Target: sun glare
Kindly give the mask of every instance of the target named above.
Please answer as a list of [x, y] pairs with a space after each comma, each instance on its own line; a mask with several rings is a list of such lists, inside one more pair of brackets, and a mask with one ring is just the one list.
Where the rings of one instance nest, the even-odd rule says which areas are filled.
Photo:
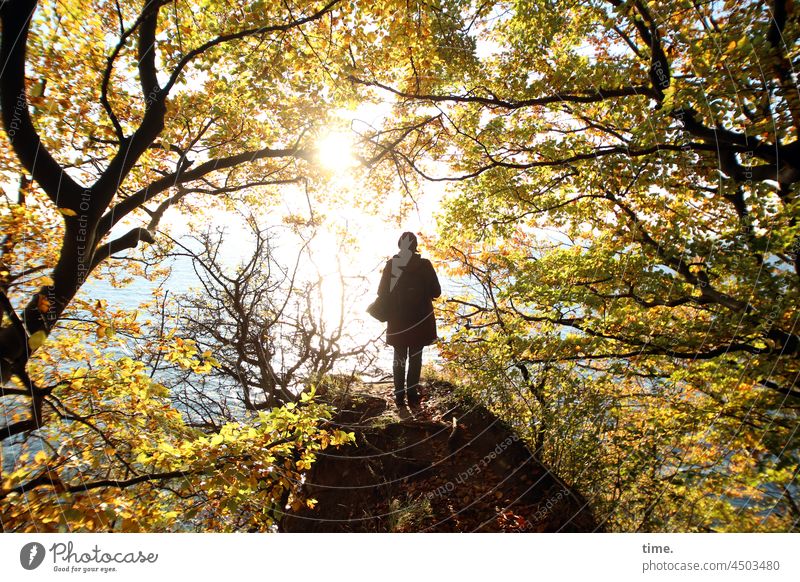
[[348, 133], [342, 132], [331, 132], [318, 142], [318, 158], [321, 165], [328, 170], [335, 172], [344, 172], [356, 165], [356, 161], [353, 155], [353, 143], [352, 138]]

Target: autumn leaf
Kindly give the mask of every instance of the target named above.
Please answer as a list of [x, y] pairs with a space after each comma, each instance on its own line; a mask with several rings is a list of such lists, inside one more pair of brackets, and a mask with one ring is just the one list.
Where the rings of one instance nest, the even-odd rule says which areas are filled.
[[37, 300], [37, 309], [42, 313], [47, 313], [49, 310], [51, 305], [50, 302], [46, 296], [42, 294], [39, 294]]

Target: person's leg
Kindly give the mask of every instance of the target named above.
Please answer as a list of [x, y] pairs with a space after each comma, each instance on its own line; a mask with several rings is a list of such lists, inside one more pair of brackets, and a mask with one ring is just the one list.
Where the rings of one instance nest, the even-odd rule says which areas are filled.
[[399, 404], [404, 401], [405, 389], [404, 385], [405, 377], [405, 362], [408, 355], [408, 348], [395, 346], [394, 349], [393, 370], [394, 390], [395, 399]]
[[409, 401], [419, 399], [418, 387], [421, 373], [422, 361], [422, 354], [424, 346], [409, 348], [409, 360], [407, 382], [407, 389]]

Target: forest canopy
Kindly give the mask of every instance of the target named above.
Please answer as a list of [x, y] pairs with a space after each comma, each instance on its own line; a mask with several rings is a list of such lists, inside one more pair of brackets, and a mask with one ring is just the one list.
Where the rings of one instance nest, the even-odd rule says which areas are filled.
[[[301, 193], [311, 212], [282, 219], [291, 232], [307, 241], [328, 217], [356, 208], [401, 220], [427, 193], [443, 191], [424, 236], [451, 284], [436, 310], [447, 329], [439, 346], [443, 375], [518, 431], [541, 461], [585, 497], [605, 529], [617, 531], [792, 531], [798, 528], [798, 417], [800, 244], [796, 197], [800, 178], [799, 16], [793, 1], [522, 0], [507, 2], [432, 0], [238, 2], [13, 0], [0, 5], [2, 231], [0, 266], [3, 470], [0, 497], [3, 531], [171, 531], [178, 515], [184, 530], [274, 530], [284, 508], [308, 504], [299, 485], [319, 452], [354, 438], [326, 423], [333, 411], [314, 398], [316, 384], [330, 380], [335, 359], [356, 356], [340, 346], [348, 321], [326, 326], [314, 315], [320, 287], [295, 284], [296, 270], [275, 254], [261, 217], [274, 217], [282, 195]], [[149, 318], [91, 294], [95, 280], [122, 288], [136, 278], [160, 280], [165, 255], [190, 253], [205, 285], [203, 295], [181, 298], [195, 315], [171, 318], [165, 297], [155, 297]], [[242, 212], [259, 251], [232, 272], [219, 263], [215, 235], [188, 221], [199, 250], [180, 246], [162, 222], [166, 213]], [[333, 147], [350, 149], [347, 171], [358, 187], [335, 185], [319, 149], [330, 136], [347, 135]], [[241, 409], [231, 410], [204, 389], [208, 375], [222, 377], [240, 394]], [[346, 122], [371, 105], [387, 112], [378, 124]], [[281, 340], [292, 344], [288, 362], [277, 365]]]

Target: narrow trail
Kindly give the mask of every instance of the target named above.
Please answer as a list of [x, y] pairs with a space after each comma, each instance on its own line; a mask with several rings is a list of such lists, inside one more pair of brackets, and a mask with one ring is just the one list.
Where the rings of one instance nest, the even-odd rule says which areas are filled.
[[358, 385], [345, 394], [320, 394], [321, 398], [334, 404], [340, 410], [332, 422], [356, 434], [356, 445], [338, 448], [318, 457], [304, 486], [308, 495], [318, 500], [316, 508], [286, 515], [281, 524], [282, 531], [295, 532], [584, 532], [598, 530], [587, 502], [547, 470], [516, 435], [483, 408], [466, 406], [454, 399], [452, 387], [445, 383], [423, 385], [421, 406], [415, 409], [397, 409], [392, 399], [390, 384]]

